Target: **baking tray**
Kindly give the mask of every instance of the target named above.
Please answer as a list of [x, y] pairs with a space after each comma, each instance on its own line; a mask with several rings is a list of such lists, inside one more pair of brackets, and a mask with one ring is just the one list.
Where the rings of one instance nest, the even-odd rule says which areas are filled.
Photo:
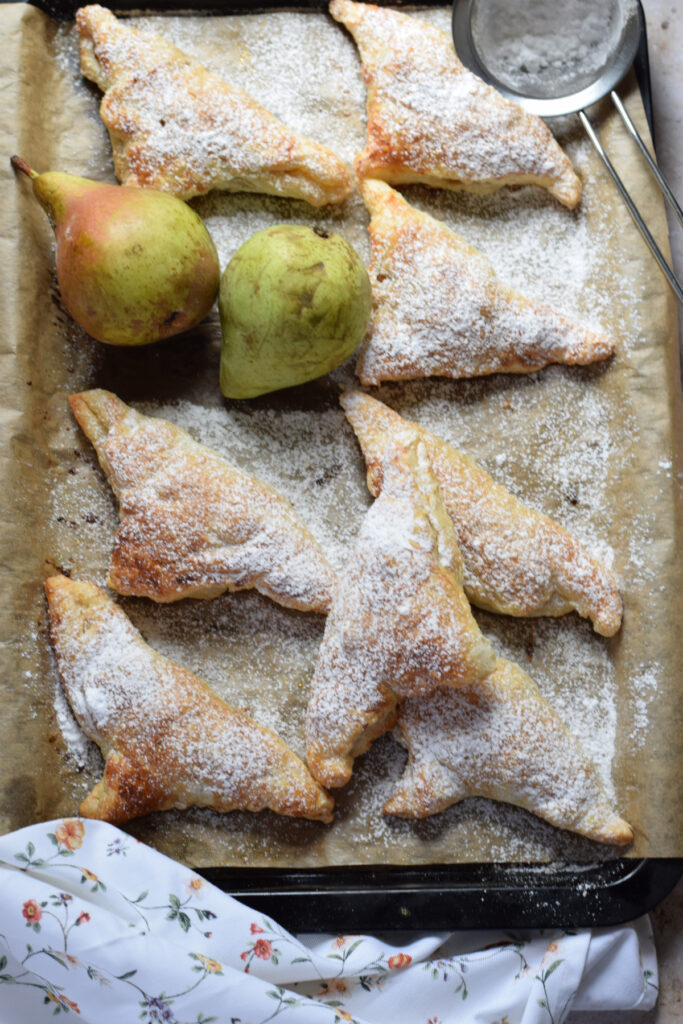
[[[401, 867], [386, 865], [366, 865], [359, 867], [283, 869], [258, 867], [200, 869], [200, 873], [217, 886], [296, 931], [360, 931], [393, 929], [508, 928], [561, 926], [565, 928], [623, 923], [649, 911], [669, 893], [683, 873], [683, 858], [620, 858], [598, 863], [546, 863], [535, 864], [501, 863]], [[201, 0], [190, 5], [184, 0], [167, 0], [144, 5], [144, 10], [155, 13], [199, 12], [213, 14], [265, 11], [286, 5], [275, 2]], [[650, 130], [654, 138], [647, 41], [644, 29], [634, 67]], [[80, 4], [71, 0], [31, 0], [35, 5], [56, 20], [71, 20]], [[326, 10], [327, 5], [316, 0], [300, 0], [286, 8]], [[116, 13], [140, 12], [141, 5], [124, 0], [111, 6]]]

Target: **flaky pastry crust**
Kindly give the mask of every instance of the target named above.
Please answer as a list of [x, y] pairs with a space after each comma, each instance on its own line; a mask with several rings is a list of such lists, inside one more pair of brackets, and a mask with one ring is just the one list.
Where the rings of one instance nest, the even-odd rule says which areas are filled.
[[158, 35], [134, 29], [97, 4], [78, 9], [75, 23], [80, 36], [81, 72], [105, 92], [99, 112], [110, 134], [117, 178], [124, 185], [160, 189], [186, 200], [214, 189], [264, 193], [304, 200], [314, 206], [341, 202], [352, 190], [349, 170], [331, 150], [290, 130], [245, 91], [234, 87]]
[[249, 716], [230, 707], [197, 676], [154, 651], [145, 642], [122, 610], [98, 586], [58, 576], [46, 580], [50, 630], [59, 673], [76, 719], [87, 736], [99, 745], [105, 760], [103, 776], [80, 806], [80, 814], [118, 824], [151, 812], [192, 806], [207, 807], [217, 811], [270, 809], [280, 814], [330, 822], [333, 802], [314, 781], [301, 761], [274, 732], [257, 724]]
[[288, 501], [271, 488], [196, 441], [183, 429], [163, 419], [141, 415], [108, 391], [97, 389], [70, 396], [70, 406], [79, 424], [92, 443], [119, 503], [120, 524], [115, 540], [107, 583], [120, 594], [148, 597], [162, 603], [187, 597], [212, 598], [224, 592], [254, 588], [282, 605], [304, 611], [328, 612], [336, 579], [321, 550]]
[[499, 281], [488, 259], [440, 221], [412, 207], [399, 193], [380, 180], [366, 179], [359, 182], [362, 195], [371, 216], [369, 228], [372, 258], [369, 268], [373, 299], [372, 322], [357, 363], [357, 373], [363, 385], [376, 385], [383, 381], [435, 376], [467, 378], [499, 372], [530, 373], [551, 363], [586, 364], [609, 357], [616, 345], [608, 336], [558, 313], [545, 304], [531, 300]]
[[508, 186], [532, 184], [543, 187], [569, 209], [579, 202], [582, 186], [570, 163], [544, 122], [506, 99], [463, 66], [455, 52], [450, 35], [435, 26], [395, 10], [350, 0], [331, 0], [329, 12], [350, 30], [359, 49], [367, 92], [368, 140], [355, 165], [358, 176], [378, 178], [397, 184], [419, 182], [431, 186], [485, 192]]
[[481, 608], [516, 616], [558, 616], [574, 610], [591, 620], [596, 631], [604, 636], [612, 636], [621, 628], [622, 604], [616, 579], [608, 568], [589, 554], [582, 544], [560, 524], [523, 504], [475, 462], [422, 427], [408, 421], [381, 402], [358, 390], [342, 394], [341, 403], [360, 443], [366, 461], [369, 491], [376, 496], [383, 488], [383, 465], [386, 454], [401, 437], [412, 437], [416, 429], [424, 443], [460, 546], [464, 564], [464, 588], [471, 602]]
[[354, 759], [394, 723], [397, 704], [408, 695], [425, 694], [440, 686], [461, 686], [492, 670], [496, 658], [474, 620], [462, 587], [462, 562], [453, 529], [421, 441], [415, 436], [392, 448], [385, 456], [382, 491], [362, 523], [353, 554], [340, 577], [313, 678], [307, 716], [307, 762], [314, 777], [326, 787], [340, 787], [350, 779]]
[[559, 828], [568, 829], [603, 843], [626, 845], [634, 839], [631, 827], [614, 812], [593, 763], [527, 674], [515, 664], [499, 658], [495, 671], [484, 679], [456, 690], [441, 690], [423, 698], [408, 699], [399, 707], [398, 728], [410, 754], [405, 773], [384, 808], [385, 813], [420, 819], [438, 812], [470, 796], [486, 797], [523, 807]]

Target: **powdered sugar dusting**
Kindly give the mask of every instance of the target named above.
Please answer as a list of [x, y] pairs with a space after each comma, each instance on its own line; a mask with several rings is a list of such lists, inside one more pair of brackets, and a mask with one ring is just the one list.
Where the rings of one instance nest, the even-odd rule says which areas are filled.
[[[518, 501], [471, 460], [429, 432], [420, 432], [453, 525], [463, 557], [465, 588], [470, 599], [475, 605], [514, 615], [556, 615], [574, 609], [591, 618], [599, 633], [613, 636], [621, 623], [621, 604], [616, 581], [603, 566], [591, 558], [572, 535]], [[381, 403], [358, 391], [343, 396], [342, 402], [361, 443], [369, 467], [374, 493], [384, 487], [384, 461], [395, 436], [409, 435], [415, 428]]]
[[121, 775], [141, 773], [146, 781], [141, 793], [132, 796], [125, 782], [116, 787], [115, 814], [122, 814], [117, 804], [122, 803], [124, 814], [165, 807], [167, 803], [181, 807], [190, 804], [258, 809], [268, 805], [282, 812], [315, 816], [325, 802], [301, 765], [275, 735], [257, 725], [251, 718], [223, 704], [197, 677], [148, 648], [126, 615], [92, 584], [70, 582], [62, 577], [48, 583], [52, 636], [59, 668], [73, 713], [87, 735], [98, 743], [106, 757], [111, 753], [122, 758]]
[[151, 404], [140, 408], [184, 427], [197, 439], [246, 471], [253, 474], [288, 499], [321, 546], [328, 561], [338, 570], [344, 566], [369, 499], [363, 480], [359, 475], [360, 460], [350, 441], [345, 419], [339, 408], [319, 410], [314, 417], [304, 411], [293, 409], [259, 409], [258, 431], [254, 431], [253, 415], [247, 407], [235, 404], [230, 407], [208, 408], [185, 401], [170, 405]]
[[495, 661], [472, 616], [462, 589], [462, 562], [455, 536], [429, 466], [423, 444], [416, 439], [387, 453], [382, 492], [363, 520], [354, 552], [342, 575], [333, 602], [312, 684], [307, 723], [308, 759], [315, 776], [326, 785], [339, 786], [348, 779], [350, 761], [387, 725], [398, 699], [431, 692], [438, 686], [457, 686], [488, 673]]
[[[588, 751], [604, 786], [622, 813], [630, 790], [619, 774], [620, 751], [633, 740], [644, 753], [652, 748], [655, 688], [647, 680], [666, 678], [654, 646], [646, 658], [638, 650], [644, 636], [658, 636], [657, 603], [649, 600], [670, 530], [661, 509], [641, 505], [640, 494], [671, 485], [669, 470], [648, 454], [657, 442], [652, 405], [643, 413], [639, 352], [652, 363], [651, 328], [638, 303], [651, 286], [635, 254], [629, 217], [602, 187], [598, 159], [570, 123], [553, 125], [585, 185], [582, 203], [570, 213], [537, 187], [480, 196], [412, 185], [401, 190], [410, 203], [446, 223], [487, 256], [501, 282], [617, 338], [617, 358], [587, 369], [550, 368], [527, 376], [385, 385], [378, 397], [473, 457], [524, 503], [557, 519], [615, 571], [628, 601], [624, 629], [614, 643], [599, 637], [577, 616], [524, 621], [475, 611], [476, 619], [498, 653], [522, 664]], [[45, 549], [51, 559], [78, 577], [104, 584], [118, 520], [116, 504], [91, 449], [66, 412], [65, 390], [110, 387], [143, 413], [167, 418], [287, 496], [335, 569], [344, 569], [369, 501], [362, 456], [335, 398], [339, 390], [358, 386], [351, 361], [315, 387], [252, 403], [221, 403], [217, 382], [218, 320], [213, 315], [200, 335], [134, 353], [104, 351], [63, 320], [49, 337], [70, 371], [49, 402], [55, 429], [47, 474]], [[337, 821], [331, 828], [238, 813], [221, 817], [206, 811], [173, 812], [135, 827], [135, 832], [176, 856], [190, 855], [199, 863], [319, 864], [489, 859], [496, 860], [599, 859], [611, 852], [558, 831], [520, 810], [474, 797], [420, 824], [384, 818], [381, 811], [405, 765], [405, 751], [387, 735], [357, 760], [353, 780], [338, 796]], [[144, 17], [130, 22], [159, 32], [223, 77], [251, 93], [287, 125], [330, 146], [348, 165], [366, 143], [365, 92], [355, 43], [341, 27], [316, 12], [282, 12], [236, 18]], [[139, 599], [118, 599], [152, 646], [204, 677], [233, 706], [248, 709], [303, 755], [305, 710], [325, 620], [285, 609], [252, 591], [166, 606]], [[223, 265], [254, 231], [280, 222], [319, 224], [345, 234], [368, 263], [367, 213], [357, 192], [343, 206], [320, 209], [277, 197], [213, 193], [191, 203], [206, 218]], [[82, 129], [71, 142], [65, 133], [54, 153], [55, 167], [113, 181], [110, 143], [98, 115], [100, 96], [81, 76], [73, 27], [59, 25], [51, 42], [63, 93]], [[68, 719], [56, 706], [68, 752], [86, 765], [58, 813], [74, 813], [83, 788], [98, 778], [92, 748]], [[451, 10], [431, 8], [418, 16], [448, 31]], [[301, 75], [301, 53], [322, 73]]]
[[144, 417], [107, 391], [92, 389], [73, 398], [74, 413], [94, 445], [120, 504], [121, 525], [116, 538], [109, 579], [120, 593], [147, 596], [163, 602], [189, 596], [212, 597], [226, 590], [254, 587], [288, 607], [325, 612], [329, 606], [335, 577], [312, 537], [283, 497], [211, 450], [195, 442], [187, 432], [158, 417]]
[[455, 54], [450, 34], [416, 18], [370, 5], [334, 0], [330, 7], [331, 14], [348, 26], [359, 46], [369, 90], [369, 141], [359, 163], [364, 173], [376, 174], [391, 181], [419, 180], [422, 175], [434, 184], [447, 182], [482, 189], [500, 183], [537, 181], [551, 188], [571, 206], [581, 192], [572, 170], [544, 123], [510, 103], [463, 67]]
[[523, 95], [541, 97], [552, 97], [574, 93], [592, 84], [606, 65], [610, 64], [617, 53], [626, 21], [632, 14], [634, 4], [618, 0], [612, 0], [596, 5], [590, 0], [572, 0], [551, 8], [542, 2], [511, 3], [506, 0], [474, 7], [471, 27], [478, 53], [489, 71], [498, 81]]
[[[550, 306], [533, 302], [500, 284], [487, 258], [437, 220], [417, 212], [384, 182], [363, 182], [362, 191], [371, 212], [372, 261], [369, 270], [373, 294], [373, 320], [357, 367], [363, 384], [439, 375], [457, 378], [479, 376], [499, 371], [530, 372], [552, 362], [583, 364], [606, 358], [615, 350], [612, 340], [556, 313]], [[424, 294], [431, 296], [425, 307]]]
[[644, 667], [631, 678], [631, 687], [633, 695], [633, 721], [631, 737], [635, 747], [642, 748], [646, 741], [649, 722], [649, 711], [651, 703], [657, 698], [661, 682], [661, 667], [655, 663]]
[[351, 189], [347, 169], [331, 151], [293, 132], [243, 90], [225, 81], [155, 34], [137, 30], [96, 4], [79, 9], [76, 23], [82, 38], [82, 70], [106, 92], [99, 112], [111, 133], [117, 175], [123, 184], [157, 188], [187, 199], [215, 188], [231, 191], [263, 192], [302, 198], [317, 206], [342, 200]]
[[628, 833], [612, 812], [590, 760], [543, 699], [531, 679], [514, 664], [500, 659], [495, 672], [480, 682], [453, 691], [439, 690], [428, 698], [406, 700], [399, 711], [399, 724], [410, 751], [411, 763], [388, 805], [392, 813], [420, 816], [470, 795], [486, 795], [524, 806], [557, 825], [600, 837], [615, 834], [623, 842]]

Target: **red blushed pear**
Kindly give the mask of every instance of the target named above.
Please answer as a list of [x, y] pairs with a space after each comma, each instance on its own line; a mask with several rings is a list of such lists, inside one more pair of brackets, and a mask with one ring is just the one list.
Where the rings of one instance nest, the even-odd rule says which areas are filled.
[[62, 299], [72, 317], [95, 339], [112, 345], [133, 346], [148, 344], [183, 332], [201, 321], [215, 302], [221, 274], [215, 246], [201, 218], [183, 201], [159, 191], [104, 184], [61, 172], [36, 173], [21, 157], [11, 157], [12, 166], [32, 178], [34, 193], [49, 217], [56, 235], [56, 271]]

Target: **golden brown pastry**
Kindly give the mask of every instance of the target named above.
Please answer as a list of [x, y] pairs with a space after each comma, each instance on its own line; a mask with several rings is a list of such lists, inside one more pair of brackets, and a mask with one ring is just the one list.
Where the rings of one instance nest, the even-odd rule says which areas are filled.
[[372, 256], [369, 272], [373, 297], [373, 318], [357, 364], [357, 373], [364, 385], [376, 385], [382, 381], [434, 376], [466, 378], [499, 372], [518, 373], [531, 372], [552, 363], [585, 364], [608, 357], [615, 349], [612, 339], [553, 311], [547, 306], [529, 299], [498, 281], [490, 261], [441, 222], [409, 205], [399, 193], [380, 180], [366, 179], [360, 183], [361, 193], [371, 216], [369, 228]]
[[165, 190], [185, 200], [213, 189], [264, 193], [301, 199], [315, 206], [341, 202], [352, 190], [348, 169], [331, 150], [290, 130], [244, 91], [232, 86], [158, 35], [137, 30], [116, 19], [112, 13], [99, 5], [89, 5], [77, 11], [76, 26], [80, 36], [81, 72], [105, 92], [99, 112], [111, 138], [116, 174], [121, 184]]
[[563, 204], [572, 209], [580, 199], [581, 185], [567, 158], [542, 120], [506, 99], [465, 68], [456, 55], [450, 35], [428, 23], [387, 8], [344, 0], [332, 0], [329, 13], [351, 31], [359, 50], [367, 89], [368, 143], [355, 164], [359, 177], [379, 178], [392, 183], [421, 182], [431, 186], [486, 192], [503, 186], [532, 184], [544, 187]]
[[428, 693], [438, 686], [461, 686], [491, 672], [496, 659], [478, 628], [462, 588], [462, 563], [455, 536], [422, 443], [416, 436], [386, 452], [381, 493], [364, 518], [351, 560], [342, 573], [328, 620], [314, 675], [307, 717], [307, 762], [314, 777], [326, 787], [340, 787], [350, 779], [354, 758], [369, 748], [371, 742], [394, 724], [397, 701], [411, 695]]
[[400, 706], [398, 722], [402, 737], [409, 751], [409, 761], [404, 774], [384, 808], [385, 813], [418, 819], [434, 814], [469, 796], [486, 797], [524, 807], [559, 828], [568, 829], [601, 842], [624, 846], [632, 841], [633, 833], [629, 825], [614, 813], [591, 760], [542, 695], [537, 685], [516, 664], [500, 659], [491, 676], [463, 688], [438, 691], [425, 698], [408, 699]]
[[229, 707], [198, 677], [149, 648], [123, 611], [97, 586], [57, 576], [46, 581], [51, 637], [61, 678], [76, 719], [87, 736], [99, 745], [105, 760], [104, 774], [80, 807], [80, 814], [118, 824], [151, 812], [193, 806], [208, 807], [217, 811], [270, 809], [281, 814], [330, 822], [334, 803], [314, 781], [301, 761], [274, 732], [257, 724], [245, 714]]
[[380, 494], [383, 486], [383, 462], [387, 451], [403, 437], [412, 437], [416, 429], [424, 443], [434, 472], [442, 491], [445, 505], [452, 520], [464, 563], [464, 588], [471, 602], [481, 608], [516, 616], [558, 616], [574, 610], [591, 620], [597, 633], [610, 637], [621, 627], [622, 603], [613, 573], [587, 552], [580, 542], [558, 523], [524, 505], [471, 459], [426, 430], [404, 419], [384, 404], [357, 390], [342, 395], [341, 403], [361, 445], [368, 471], [368, 487], [373, 495]]
[[90, 440], [119, 502], [120, 526], [116, 534], [108, 582], [118, 593], [148, 597], [159, 602], [171, 602], [185, 597], [212, 598], [228, 590], [254, 588], [283, 605], [305, 611], [328, 612], [336, 579], [320, 548], [289, 503], [274, 490], [197, 442], [184, 430], [165, 420], [141, 415], [111, 393], [97, 389], [70, 396], [70, 404], [77, 421]]

